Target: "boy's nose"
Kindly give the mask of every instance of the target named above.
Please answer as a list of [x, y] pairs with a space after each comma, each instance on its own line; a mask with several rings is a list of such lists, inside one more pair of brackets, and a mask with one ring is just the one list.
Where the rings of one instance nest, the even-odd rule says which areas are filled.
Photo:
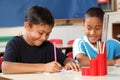
[[93, 30], [92, 29], [91, 34], [96, 34], [96, 32], [97, 31]]
[[46, 35], [42, 35], [41, 38], [42, 40], [46, 40], [47, 39]]

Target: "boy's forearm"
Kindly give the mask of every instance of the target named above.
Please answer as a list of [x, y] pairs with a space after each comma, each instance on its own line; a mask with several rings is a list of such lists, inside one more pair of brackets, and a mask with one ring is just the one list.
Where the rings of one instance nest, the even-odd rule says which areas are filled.
[[65, 59], [64, 64], [65, 65], [69, 62], [74, 61], [74, 60], [68, 57], [68, 58]]
[[76, 55], [76, 59], [79, 61], [82, 66], [88, 66], [89, 64], [89, 58], [84, 55], [85, 54], [79, 53], [81, 54]]
[[116, 60], [107, 60], [107, 64], [108, 66], [112, 66], [116, 64]]
[[80, 63], [82, 66], [89, 66], [89, 58], [85, 57], [81, 58], [77, 58], [77, 59]]
[[6, 74], [10, 74], [19, 73], [27, 73], [38, 72], [42, 72], [46, 69], [44, 69], [44, 64], [29, 64], [21, 63], [7, 62], [3, 62], [2, 65], [2, 72]]
[[120, 57], [118, 55], [116, 58], [115, 56], [113, 60], [107, 60], [107, 64], [108, 66], [112, 66], [116, 64], [120, 64]]

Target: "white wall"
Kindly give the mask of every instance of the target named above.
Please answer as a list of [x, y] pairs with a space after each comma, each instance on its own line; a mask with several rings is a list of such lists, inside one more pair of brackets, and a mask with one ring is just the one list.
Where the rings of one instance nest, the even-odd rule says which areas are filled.
[[53, 28], [53, 32], [51, 34], [50, 38], [62, 38], [64, 42], [64, 44], [66, 44], [68, 40], [73, 39], [75, 39], [81, 36], [82, 35], [83, 35], [82, 27], [81, 24], [75, 24], [73, 25], [60, 26], [56, 26]]
[[[54, 27], [51, 34], [50, 35], [49, 39], [52, 38], [58, 38], [62, 39], [64, 44], [66, 44], [68, 40], [73, 39], [75, 39], [81, 36], [82, 34], [83, 36], [83, 32], [82, 29], [81, 24], [75, 24], [73, 25], [64, 25], [54, 26]], [[21, 32], [24, 33], [24, 27], [13, 27], [9, 28], [0, 28], [0, 36], [10, 36], [19, 35]]]

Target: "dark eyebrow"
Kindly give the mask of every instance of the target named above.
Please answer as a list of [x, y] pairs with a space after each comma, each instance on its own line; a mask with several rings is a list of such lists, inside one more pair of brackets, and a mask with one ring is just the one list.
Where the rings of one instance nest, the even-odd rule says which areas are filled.
[[[38, 32], [45, 32], [46, 33], [45, 31], [41, 30], [41, 31]], [[51, 31], [49, 32], [48, 33], [49, 33], [53, 32]]]
[[91, 25], [87, 25], [87, 27], [91, 27]]

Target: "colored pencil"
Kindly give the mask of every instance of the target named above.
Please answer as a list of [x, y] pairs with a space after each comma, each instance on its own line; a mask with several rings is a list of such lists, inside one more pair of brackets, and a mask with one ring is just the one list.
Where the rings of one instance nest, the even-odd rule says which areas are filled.
[[89, 53], [84, 41], [83, 39], [83, 44], [85, 48], [89, 58], [91, 61], [90, 53]]
[[54, 41], [54, 60], [57, 61], [56, 49], [56, 43]]

